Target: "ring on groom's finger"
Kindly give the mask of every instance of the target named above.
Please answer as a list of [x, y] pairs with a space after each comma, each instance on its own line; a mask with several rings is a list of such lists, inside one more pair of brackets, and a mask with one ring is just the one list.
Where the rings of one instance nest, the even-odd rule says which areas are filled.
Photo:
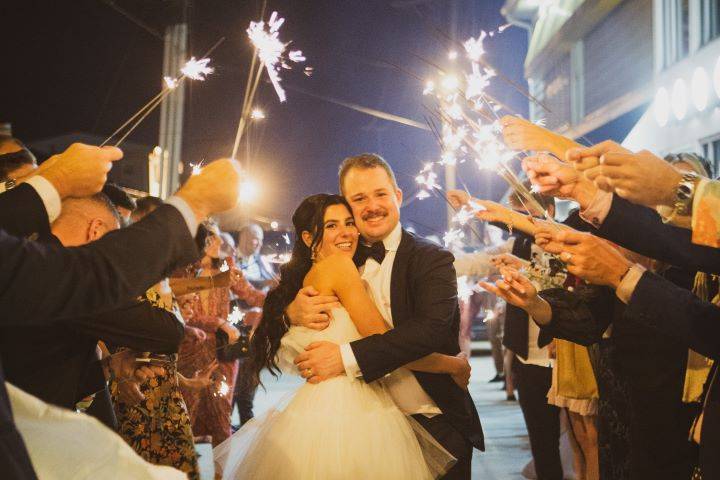
[[306, 369], [305, 371], [308, 378], [312, 377], [312, 369], [310, 368]]

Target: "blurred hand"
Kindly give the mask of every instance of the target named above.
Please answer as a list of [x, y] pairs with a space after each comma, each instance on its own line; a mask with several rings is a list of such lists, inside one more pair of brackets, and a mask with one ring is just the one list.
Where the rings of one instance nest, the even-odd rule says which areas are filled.
[[144, 400], [145, 398], [140, 389], [139, 383], [129, 380], [119, 380], [117, 386], [119, 400], [128, 406], [133, 406], [138, 404]]
[[197, 390], [208, 387], [214, 384], [213, 375], [219, 366], [219, 362], [215, 358], [209, 365], [202, 369], [195, 372], [195, 375], [190, 379], [185, 382], [186, 386]]
[[536, 236], [536, 243], [550, 253], [558, 254], [561, 260], [566, 263], [568, 272], [592, 284], [609, 286], [616, 289], [622, 278], [633, 263], [627, 259], [613, 246], [607, 241], [586, 233], [566, 230], [554, 233], [545, 232]]
[[240, 337], [240, 333], [238, 329], [230, 323], [224, 322], [218, 327], [225, 332], [228, 336], [228, 343], [233, 344], [238, 341]]
[[63, 152], [52, 157], [40, 165], [35, 174], [42, 176], [53, 184], [61, 198], [74, 197], [84, 197], [92, 195], [101, 191], [107, 179], [107, 174], [111, 170], [113, 162], [122, 158], [123, 154], [120, 149], [108, 146], [104, 147], [98, 147], [78, 143], [74, 143]]
[[328, 326], [331, 319], [331, 310], [340, 306], [337, 296], [321, 295], [312, 285], [301, 289], [298, 293], [293, 301], [286, 309], [286, 313], [292, 325], [301, 326], [316, 330], [324, 330]]
[[[609, 152], [602, 155], [598, 166], [586, 170], [585, 175], [590, 179], [632, 202], [654, 208], [659, 205], [674, 206], [676, 188], [682, 178], [682, 174], [666, 161], [647, 151], [642, 151], [636, 154], [630, 153], [617, 153]], [[597, 179], [602, 179], [599, 183]]]
[[185, 335], [195, 344], [199, 344], [205, 341], [207, 337], [207, 335], [202, 329], [186, 325], [185, 328]]
[[214, 161], [203, 167], [199, 174], [191, 176], [176, 194], [188, 203], [193, 210], [199, 222], [211, 214], [218, 213], [231, 209], [237, 204], [241, 176], [239, 163], [235, 160], [226, 158]]
[[130, 350], [125, 350], [114, 354], [109, 357], [109, 365], [118, 383], [118, 394], [123, 401], [129, 405], [134, 405], [145, 399], [138, 384], [150, 378], [165, 375], [165, 369], [156, 365], [142, 364], [137, 362], [137, 353]]
[[600, 164], [599, 158], [608, 153], [632, 153], [614, 141], [607, 140], [590, 147], [579, 147], [569, 149], [566, 153], [566, 160], [571, 163], [580, 171], [584, 171], [588, 169], [596, 167]]
[[551, 134], [545, 129], [529, 121], [517, 116], [506, 115], [499, 120], [502, 127], [503, 140], [509, 149], [517, 151], [531, 150], [535, 151], [544, 150], [548, 150], [549, 138]]
[[493, 256], [492, 256], [490, 260], [498, 269], [509, 267], [519, 270], [524, 266], [526, 262], [514, 255], [505, 253]]
[[456, 356], [457, 361], [456, 369], [452, 374], [451, 372], [451, 377], [456, 384], [461, 388], [467, 392], [471, 374], [471, 367], [468, 360], [467, 356], [463, 351]]
[[448, 200], [454, 209], [459, 209], [466, 204], [471, 200], [471, 196], [464, 190], [453, 189], [448, 191], [446, 195]]
[[533, 303], [537, 301], [537, 290], [531, 282], [514, 268], [505, 267], [501, 269], [502, 279], [497, 280], [494, 284], [482, 281], [478, 283], [485, 289], [493, 293], [503, 299], [510, 304], [523, 309], [529, 308]]

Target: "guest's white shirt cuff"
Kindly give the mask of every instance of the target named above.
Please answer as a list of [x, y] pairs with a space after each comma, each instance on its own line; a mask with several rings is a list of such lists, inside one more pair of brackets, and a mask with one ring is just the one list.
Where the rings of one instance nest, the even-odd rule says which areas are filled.
[[193, 238], [197, 234], [198, 224], [196, 217], [192, 209], [186, 201], [180, 197], [176, 196], [172, 196], [166, 200], [165, 203], [173, 206], [180, 212], [183, 217]]
[[616, 294], [619, 299], [626, 304], [628, 304], [636, 287], [642, 276], [646, 270], [641, 264], [634, 264], [625, 275], [616, 290]]
[[33, 187], [41, 198], [48, 216], [49, 223], [54, 222], [60, 214], [61, 210], [61, 199], [59, 193], [50, 181], [39, 175], [35, 175], [24, 182]]
[[352, 379], [361, 377], [362, 373], [357, 363], [355, 356], [349, 343], [340, 345], [340, 350], [342, 359], [346, 374]]

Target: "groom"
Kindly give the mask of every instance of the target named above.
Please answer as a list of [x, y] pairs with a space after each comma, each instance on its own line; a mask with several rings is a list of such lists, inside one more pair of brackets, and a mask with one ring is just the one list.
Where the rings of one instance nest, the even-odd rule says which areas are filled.
[[[340, 190], [352, 208], [356, 223], [366, 245], [357, 249], [362, 275], [379, 310], [393, 328], [384, 334], [371, 336], [344, 345], [322, 342], [314, 343], [294, 361], [310, 382], [317, 382], [343, 374], [369, 382], [385, 377], [385, 383], [400, 409], [413, 417], [459, 461], [444, 478], [449, 479], [470, 479], [472, 448], [484, 449], [484, 439], [478, 415], [469, 393], [461, 389], [448, 375], [395, 370], [408, 363], [434, 352], [452, 355], [458, 354], [459, 313], [456, 279], [452, 255], [436, 245], [414, 236], [402, 229], [399, 220], [402, 191], [398, 188], [393, 171], [384, 159], [374, 154], [363, 154], [345, 159], [340, 168]], [[303, 288], [285, 311], [291, 323], [316, 328], [323, 325], [317, 321], [324, 305]]]

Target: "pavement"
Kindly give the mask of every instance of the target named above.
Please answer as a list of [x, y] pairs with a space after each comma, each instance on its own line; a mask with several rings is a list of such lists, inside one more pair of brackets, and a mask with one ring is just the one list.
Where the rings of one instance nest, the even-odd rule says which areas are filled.
[[[518, 403], [506, 401], [502, 383], [487, 383], [495, 374], [491, 358], [487, 356], [471, 358], [472, 374], [469, 388], [479, 412], [486, 439], [486, 452], [475, 451], [473, 458], [472, 478], [479, 480], [520, 480], [525, 478], [520, 473], [531, 457], [525, 425]], [[266, 389], [258, 389], [255, 400], [255, 415], [261, 415], [286, 395], [290, 394], [302, 383], [298, 377], [285, 376], [275, 379], [265, 372], [262, 379]], [[212, 479], [211, 453], [207, 445], [200, 445], [202, 475], [202, 479]], [[237, 423], [237, 412], [233, 418], [233, 423]]]

